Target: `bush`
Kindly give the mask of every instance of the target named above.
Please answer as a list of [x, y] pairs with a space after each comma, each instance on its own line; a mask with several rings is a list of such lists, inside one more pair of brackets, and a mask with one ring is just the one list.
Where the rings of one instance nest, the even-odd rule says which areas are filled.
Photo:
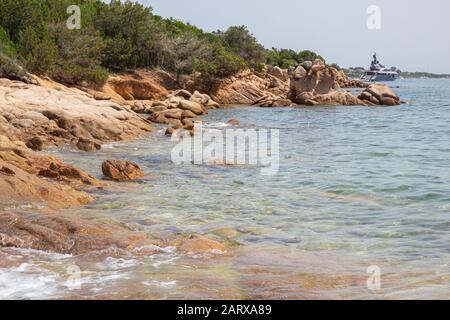
[[44, 26], [36, 27], [29, 26], [19, 32], [19, 45], [21, 49], [22, 60], [26, 69], [33, 73], [40, 75], [44, 75], [45, 74], [50, 76], [54, 74], [56, 66], [58, 51], [53, 39], [49, 36], [47, 28]]
[[99, 86], [103, 85], [107, 78], [107, 72], [100, 66], [104, 57], [105, 43], [96, 30], [91, 29], [73, 30], [68, 30], [65, 26], [60, 24], [52, 27], [52, 31], [56, 40], [57, 46], [57, 67], [55, 73], [55, 77], [60, 81], [71, 84], [81, 84], [83, 81], [95, 86]]

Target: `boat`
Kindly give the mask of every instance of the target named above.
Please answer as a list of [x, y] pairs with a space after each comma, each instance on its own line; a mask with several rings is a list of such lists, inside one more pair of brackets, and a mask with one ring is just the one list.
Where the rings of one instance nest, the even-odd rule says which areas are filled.
[[365, 81], [373, 82], [378, 81], [382, 82], [387, 81], [394, 81], [401, 78], [397, 71], [393, 70], [394, 69], [389, 69], [380, 64], [377, 58], [376, 52], [373, 56], [373, 60], [371, 64], [370, 69], [365, 71], [363, 75], [361, 76], [360, 80]]

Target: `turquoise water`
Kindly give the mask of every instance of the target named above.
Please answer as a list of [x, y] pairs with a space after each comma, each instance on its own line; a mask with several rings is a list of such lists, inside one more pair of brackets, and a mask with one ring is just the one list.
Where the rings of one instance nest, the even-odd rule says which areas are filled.
[[[139, 140], [108, 145], [96, 154], [83, 154], [69, 150], [54, 150], [55, 155], [86, 170], [95, 176], [101, 177], [101, 161], [112, 158], [132, 160], [140, 164], [147, 177], [138, 183], [120, 187], [88, 206], [67, 213], [93, 219], [114, 219], [156, 237], [164, 238], [176, 233], [200, 233], [229, 244], [232, 249], [224, 256], [187, 256], [170, 249], [160, 255], [149, 257], [94, 255], [71, 257], [2, 248], [0, 253], [9, 257], [15, 267], [0, 270], [0, 296], [26, 298], [39, 296], [39, 288], [46, 288], [49, 298], [194, 298], [367, 298], [371, 299], [428, 298], [450, 299], [450, 80], [403, 80], [395, 83], [395, 91], [409, 104], [396, 107], [345, 107], [275, 108], [240, 107], [213, 111], [204, 119], [209, 127], [224, 128], [223, 123], [232, 118], [239, 119], [241, 128], [271, 128], [280, 130], [280, 166], [278, 174], [264, 177], [257, 166], [236, 166], [175, 165], [169, 160], [173, 143], [159, 131]], [[83, 272], [83, 285], [80, 289], [68, 291], [63, 288], [67, 265], [78, 264]], [[369, 290], [366, 284], [368, 266], [378, 266], [381, 271], [381, 289]], [[36, 274], [40, 280], [29, 289], [30, 278], [36, 279]], [[5, 278], [14, 279], [15, 289]]]

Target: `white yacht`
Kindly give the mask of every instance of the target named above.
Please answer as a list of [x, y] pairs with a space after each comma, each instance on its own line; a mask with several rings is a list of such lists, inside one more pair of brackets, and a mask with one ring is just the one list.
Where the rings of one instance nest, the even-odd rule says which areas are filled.
[[391, 69], [386, 68], [378, 61], [376, 53], [373, 56], [374, 59], [371, 64], [370, 68], [371, 69], [364, 72], [360, 79], [363, 81], [368, 81], [372, 82], [379, 81], [383, 82], [384, 81], [394, 81], [400, 78], [398, 72]]

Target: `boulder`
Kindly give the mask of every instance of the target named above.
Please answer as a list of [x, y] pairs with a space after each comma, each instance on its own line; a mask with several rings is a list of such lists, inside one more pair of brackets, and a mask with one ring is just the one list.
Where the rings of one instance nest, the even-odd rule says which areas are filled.
[[130, 161], [114, 160], [105, 160], [102, 165], [102, 171], [105, 177], [115, 181], [122, 181], [133, 180], [138, 179], [143, 177], [144, 175], [139, 166], [135, 163]]
[[168, 121], [169, 119], [169, 124], [172, 128], [177, 129], [179, 129], [183, 127], [183, 125], [181, 121], [179, 119], [169, 118]]
[[183, 110], [182, 115], [181, 114], [182, 119], [187, 118], [196, 118], [197, 116], [196, 114], [189, 110]]
[[96, 151], [101, 149], [101, 145], [93, 141], [88, 139], [80, 138], [77, 143], [76, 145], [78, 149], [87, 152], [91, 152]]
[[179, 108], [184, 110], [188, 110], [192, 112], [197, 115], [201, 115], [206, 113], [206, 111], [202, 106], [202, 105], [194, 101], [182, 100], [179, 104]]
[[163, 112], [159, 112], [152, 114], [152, 115], [148, 120], [155, 123], [162, 124], [168, 124], [169, 122], [169, 120], [164, 116]]
[[178, 90], [172, 93], [171, 96], [178, 97], [180, 97], [184, 99], [190, 99], [192, 95], [189, 91], [182, 89], [180, 90]]
[[313, 62], [311, 61], [305, 61], [300, 65], [307, 71], [309, 71], [311, 68], [313, 64]]
[[169, 118], [181, 120], [182, 116], [183, 110], [179, 109], [169, 109], [165, 111], [162, 111], [161, 114], [165, 117], [169, 119]]
[[276, 66], [275, 66], [271, 68], [270, 67], [269, 74], [283, 81], [286, 81], [285, 73], [283, 71], [280, 67]]

